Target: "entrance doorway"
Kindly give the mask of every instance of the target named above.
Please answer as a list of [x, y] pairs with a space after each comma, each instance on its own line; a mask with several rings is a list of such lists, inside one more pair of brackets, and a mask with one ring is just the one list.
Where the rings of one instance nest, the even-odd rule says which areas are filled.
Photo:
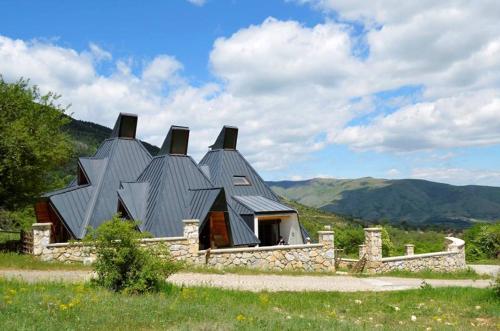
[[200, 249], [215, 248], [227, 247], [231, 246], [231, 243], [227, 218], [227, 213], [217, 211], [213, 211], [209, 213], [207, 222], [201, 232], [200, 237]]
[[281, 219], [270, 219], [268, 220], [259, 220], [258, 229], [258, 237], [261, 242], [260, 246], [270, 246], [277, 245], [280, 235], [280, 225]]

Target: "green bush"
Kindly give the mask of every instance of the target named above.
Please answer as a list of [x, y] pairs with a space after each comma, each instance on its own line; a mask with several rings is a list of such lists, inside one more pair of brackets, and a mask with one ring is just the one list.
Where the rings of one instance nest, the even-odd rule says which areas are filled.
[[154, 247], [143, 248], [138, 241], [148, 235], [137, 231], [137, 223], [122, 219], [115, 215], [111, 220], [104, 223], [95, 230], [90, 230], [85, 241], [90, 241], [95, 245], [97, 258], [94, 267], [98, 277], [93, 281], [98, 285], [118, 292], [135, 293], [156, 292], [165, 286], [167, 277], [179, 270], [179, 263], [172, 260], [166, 247]]
[[473, 261], [484, 259], [494, 259], [500, 257], [500, 222], [495, 224], [477, 224], [464, 232], [464, 239], [466, 243], [466, 255], [468, 260]]
[[16, 230], [26, 230], [30, 229], [32, 224], [35, 223], [35, 217], [34, 210], [32, 206], [28, 206], [21, 209], [14, 211], [9, 211], [4, 209], [0, 209], [0, 229], [3, 230], [15, 231]]
[[388, 257], [394, 254], [394, 245], [391, 240], [389, 233], [385, 227], [383, 228], [382, 229], [382, 253], [383, 257]]
[[364, 232], [362, 227], [353, 225], [351, 226], [338, 226], [334, 228], [335, 232], [335, 247], [339, 248], [344, 249], [344, 254], [348, 256], [357, 257], [358, 253], [359, 245], [364, 244]]

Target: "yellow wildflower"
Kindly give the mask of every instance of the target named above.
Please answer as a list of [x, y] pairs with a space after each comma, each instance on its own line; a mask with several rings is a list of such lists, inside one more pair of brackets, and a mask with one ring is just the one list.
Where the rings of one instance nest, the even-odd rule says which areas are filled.
[[267, 305], [269, 302], [269, 296], [266, 294], [261, 294], [259, 297], [260, 303], [263, 305]]
[[240, 314], [239, 313], [236, 317], [236, 320], [240, 321], [244, 321], [246, 318], [244, 315]]
[[67, 310], [68, 308], [68, 306], [64, 304], [60, 304], [59, 306], [60, 310]]

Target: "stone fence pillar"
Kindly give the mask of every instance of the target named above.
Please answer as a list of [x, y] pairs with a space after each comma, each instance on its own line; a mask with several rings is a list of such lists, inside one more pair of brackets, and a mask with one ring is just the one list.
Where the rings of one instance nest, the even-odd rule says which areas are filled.
[[194, 263], [198, 260], [199, 243], [199, 223], [200, 223], [198, 219], [188, 219], [183, 221], [184, 226], [183, 231], [183, 236], [188, 239], [189, 247], [188, 251], [190, 258], [187, 259]]
[[410, 256], [414, 255], [414, 247], [416, 247], [412, 244], [405, 244], [405, 254], [406, 256]]
[[360, 245], [359, 246], [359, 257], [360, 259], [365, 255], [366, 251], [366, 245], [362, 244]]
[[325, 230], [319, 231], [318, 232], [319, 239], [319, 243], [324, 245], [325, 247], [334, 248], [334, 231], [330, 229], [332, 228], [329, 226], [325, 226]]
[[42, 254], [43, 250], [50, 242], [51, 233], [51, 229], [52, 223], [32, 223], [33, 245], [33, 255], [38, 256]]
[[334, 232], [330, 226], [325, 226], [325, 230], [318, 231], [319, 243], [323, 245], [322, 251], [323, 259], [324, 259], [323, 266], [325, 266], [327, 270], [331, 271], [335, 271], [335, 255], [334, 236]]
[[364, 228], [365, 238], [365, 244], [366, 246], [365, 251], [367, 260], [372, 261], [380, 261], [382, 258], [382, 228]]

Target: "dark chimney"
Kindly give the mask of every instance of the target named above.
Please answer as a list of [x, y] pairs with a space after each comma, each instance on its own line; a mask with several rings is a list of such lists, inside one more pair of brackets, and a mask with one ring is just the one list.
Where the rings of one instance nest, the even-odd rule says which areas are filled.
[[138, 118], [136, 114], [120, 113], [113, 129], [111, 136], [111, 138], [128, 138], [135, 139], [136, 133], [137, 122]]
[[159, 155], [171, 154], [176, 155], [187, 155], [188, 144], [189, 138], [189, 128], [187, 127], [175, 126], [171, 126], [171, 127], [158, 154]]
[[237, 127], [229, 126], [224, 126], [216, 140], [214, 144], [209, 147], [213, 150], [220, 149], [225, 149], [236, 150], [238, 134], [238, 129]]

